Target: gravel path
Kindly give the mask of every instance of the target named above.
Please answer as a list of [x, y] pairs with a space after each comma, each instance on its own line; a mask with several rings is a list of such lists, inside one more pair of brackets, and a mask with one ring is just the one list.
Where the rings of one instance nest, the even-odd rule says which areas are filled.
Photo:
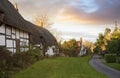
[[92, 59], [89, 61], [89, 64], [98, 71], [106, 75], [110, 78], [120, 78], [120, 71], [114, 69], [107, 66], [108, 65], [103, 64], [101, 60], [100, 60], [98, 55], [93, 55]]

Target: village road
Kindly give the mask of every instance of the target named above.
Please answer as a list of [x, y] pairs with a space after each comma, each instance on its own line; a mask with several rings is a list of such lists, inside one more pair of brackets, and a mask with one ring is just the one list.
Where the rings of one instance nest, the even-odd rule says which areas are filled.
[[93, 68], [102, 73], [106, 75], [110, 78], [120, 78], [120, 71], [114, 69], [109, 67], [106, 65], [102, 63], [101, 58], [100, 60], [98, 55], [93, 55], [93, 56], [89, 62], [89, 63]]

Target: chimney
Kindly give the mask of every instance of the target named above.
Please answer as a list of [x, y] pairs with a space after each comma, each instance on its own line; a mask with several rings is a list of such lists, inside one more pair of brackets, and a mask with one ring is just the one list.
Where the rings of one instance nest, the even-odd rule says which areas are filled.
[[19, 12], [18, 6], [16, 2], [14, 5], [15, 9]]

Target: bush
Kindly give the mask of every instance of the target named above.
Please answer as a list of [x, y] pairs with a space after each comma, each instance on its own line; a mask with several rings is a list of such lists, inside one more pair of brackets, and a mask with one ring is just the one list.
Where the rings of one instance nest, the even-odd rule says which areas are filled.
[[9, 70], [11, 70], [13, 66], [12, 57], [12, 53], [7, 50], [4, 48], [0, 47], [0, 78], [8, 78], [9, 76]]
[[27, 63], [26, 59], [28, 59], [28, 57], [25, 52], [21, 52], [13, 54], [13, 57], [14, 61], [13, 59], [14, 65], [14, 67], [17, 67], [24, 68]]
[[38, 48], [34, 49], [33, 49], [28, 52], [28, 54], [32, 54], [30, 55], [33, 56], [36, 60], [40, 60], [43, 55], [42, 52], [43, 51]]
[[17, 67], [17, 71], [21, 69], [21, 68], [25, 68], [29, 66], [31, 64], [41, 59], [42, 55], [42, 50], [38, 49], [40, 48], [36, 49], [33, 49], [27, 52], [20, 52], [12, 54], [13, 53], [9, 51], [2, 47], [0, 47], [0, 78], [9, 78], [12, 72], [13, 74], [14, 70], [15, 72]]
[[30, 65], [31, 64], [32, 64], [37, 61], [41, 58], [41, 50], [39, 49], [33, 49], [27, 52], [21, 52], [13, 54], [14, 64], [15, 68], [16, 67], [24, 68]]
[[105, 59], [107, 63], [115, 63], [116, 61], [116, 54], [105, 54]]
[[120, 64], [120, 57], [117, 57], [116, 60], [116, 62]]

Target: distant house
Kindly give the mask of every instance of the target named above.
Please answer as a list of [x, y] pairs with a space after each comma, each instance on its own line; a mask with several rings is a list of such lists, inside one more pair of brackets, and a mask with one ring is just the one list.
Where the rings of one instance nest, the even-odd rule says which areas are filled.
[[78, 56], [82, 56], [87, 54], [87, 50], [83, 44], [83, 41], [81, 37], [79, 41], [77, 41], [79, 47], [78, 50]]
[[43, 47], [46, 53], [48, 47], [50, 47], [55, 46], [57, 49], [58, 45], [57, 42], [54, 36], [47, 30], [41, 27], [39, 27], [27, 21], [19, 14], [18, 9], [17, 9], [7, 0], [0, 0], [0, 46], [4, 47], [14, 53], [17, 52], [21, 52], [26, 51], [30, 49], [31, 45], [34, 46], [38, 47], [43, 46]]

